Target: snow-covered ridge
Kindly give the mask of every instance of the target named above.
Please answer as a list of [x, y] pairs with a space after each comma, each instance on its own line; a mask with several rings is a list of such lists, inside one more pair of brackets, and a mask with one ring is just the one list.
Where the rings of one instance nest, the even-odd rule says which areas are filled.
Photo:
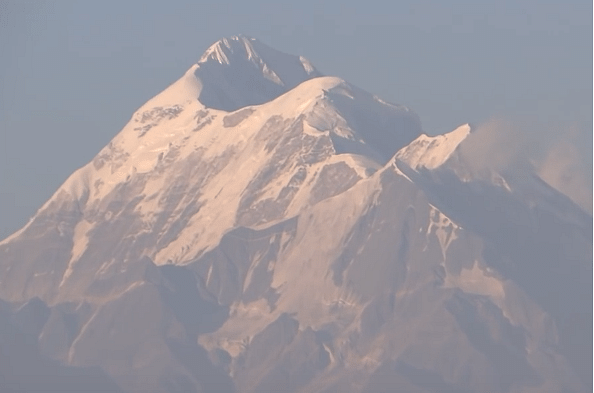
[[[156, 264], [168, 262], [183, 263], [197, 253], [215, 246], [222, 235], [238, 221], [242, 225], [257, 225], [278, 219], [271, 213], [264, 219], [256, 219], [253, 211], [279, 209], [276, 215], [295, 216], [306, 207], [347, 189], [376, 171], [400, 148], [422, 132], [416, 115], [406, 108], [388, 104], [336, 77], [319, 77], [308, 80], [276, 98], [263, 104], [246, 107], [230, 112], [205, 107], [193, 94], [200, 89], [202, 82], [195, 77], [196, 65], [177, 81], [140, 108], [120, 133], [88, 164], [71, 175], [40, 211], [66, 204], [75, 204], [84, 215], [92, 215], [106, 208], [112, 200], [124, 198], [120, 193], [135, 187], [139, 202], [135, 210], [146, 228], [153, 228], [165, 210], [164, 204], [170, 188], [190, 187], [196, 182], [196, 187], [175, 210], [166, 213], [172, 222], [192, 210], [194, 217], [185, 223], [168, 246], [163, 245], [148, 253]], [[84, 249], [86, 236], [91, 228], [78, 234], [74, 242]], [[199, 174], [184, 177], [179, 174], [199, 166], [203, 167]], [[72, 267], [83, 252], [76, 251], [72, 257]], [[252, 199], [241, 197], [246, 194], [253, 194]]]
[[302, 56], [296, 56], [288, 55], [267, 46], [258, 40], [254, 38], [241, 35], [236, 35], [228, 38], [224, 38], [214, 43], [206, 50], [197, 63], [199, 65], [214, 61], [222, 65], [232, 65], [233, 61], [247, 60], [256, 65], [262, 67], [265, 76], [277, 83], [285, 85], [285, 83], [270, 67], [279, 68], [275, 71], [282, 73], [287, 73], [285, 67], [278, 67], [280, 62], [288, 62], [285, 60], [290, 59], [293, 65], [301, 66], [306, 74], [314, 76], [321, 75], [308, 59]]
[[206, 61], [213, 60], [218, 62], [221, 64], [225, 64], [229, 65], [230, 62], [226, 52], [234, 53], [234, 49], [240, 49], [239, 47], [243, 44], [250, 60], [254, 57], [252, 48], [249, 42], [251, 40], [244, 37], [236, 36], [229, 38], [224, 38], [216, 42], [207, 49], [198, 62], [198, 64], [208, 62]]
[[[456, 176], [460, 181], [481, 183], [485, 186], [491, 186], [522, 200], [533, 208], [537, 207], [573, 223], [579, 228], [586, 228], [590, 226], [591, 218], [584, 214], [583, 210], [564, 195], [559, 193], [547, 184], [530, 168], [500, 168], [496, 165], [484, 164], [478, 167], [468, 157], [467, 151], [472, 148], [469, 144], [468, 136], [474, 131], [469, 124], [464, 124], [449, 133], [432, 137], [425, 135], [420, 136], [407, 146], [400, 150], [395, 156], [393, 162], [394, 167], [399, 168], [409, 175], [409, 170], [421, 173], [425, 171], [433, 172], [429, 177], [435, 175], [439, 177], [434, 171], [444, 170]], [[476, 137], [482, 139], [482, 134]]]
[[395, 159], [404, 162], [413, 169], [418, 170], [423, 167], [427, 169], [434, 169], [444, 164], [454, 153], [459, 146], [471, 132], [471, 128], [469, 124], [464, 124], [449, 133], [432, 137], [423, 134], [396, 154]]
[[231, 65], [232, 56], [247, 56], [248, 60], [255, 62], [262, 60], [252, 45], [258, 41], [254, 38], [241, 35], [237, 35], [226, 38], [220, 39], [209, 47], [199, 59], [198, 64], [205, 63], [212, 60], [216, 61], [221, 64]]

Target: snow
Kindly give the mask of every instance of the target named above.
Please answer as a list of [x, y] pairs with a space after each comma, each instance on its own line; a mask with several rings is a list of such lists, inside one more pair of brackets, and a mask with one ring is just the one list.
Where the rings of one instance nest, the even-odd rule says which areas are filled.
[[89, 241], [88, 233], [94, 226], [94, 224], [84, 219], [77, 223], [74, 230], [73, 241], [73, 246], [70, 260], [67, 268], [60, 283], [59, 287], [62, 287], [63, 285], [73, 272], [74, 266], [86, 249]]
[[457, 238], [456, 231], [460, 228], [452, 220], [436, 208], [431, 205], [430, 216], [430, 221], [426, 231], [427, 241], [427, 245], [429, 242], [429, 235], [434, 232], [438, 239], [443, 258], [443, 265], [445, 266], [447, 252], [449, 245]]
[[[81, 171], [85, 174], [84, 188], [92, 188], [89, 206], [104, 199], [120, 184], [133, 180], [143, 173], [147, 175], [143, 189], [146, 200], [135, 209], [143, 215], [145, 222], [150, 224], [161, 211], [158, 195], [168, 188], [172, 178], [165, 177], [175, 166], [180, 165], [198, 151], [202, 152], [202, 160], [216, 162], [229, 152], [233, 151], [234, 158], [220, 173], [201, 188], [200, 200], [209, 205], [208, 214], [199, 213], [191, 218], [183, 232], [166, 247], [158, 251], [154, 257], [157, 264], [190, 259], [193, 251], [210, 249], [228, 228], [233, 226], [236, 214], [237, 198], [247, 186], [249, 180], [267, 164], [273, 154], [264, 149], [265, 141], [253, 143], [254, 136], [272, 116], [282, 112], [284, 118], [296, 119], [303, 114], [310, 114], [323, 107], [343, 126], [320, 132], [310, 126], [310, 122], [323, 118], [321, 113], [304, 122], [304, 134], [318, 138], [328, 136], [330, 132], [346, 136], [345, 132], [353, 133], [329, 102], [328, 92], [335, 92], [351, 99], [358, 97], [352, 88], [341, 79], [332, 77], [320, 77], [305, 82], [289, 92], [266, 104], [251, 107], [249, 115], [235, 126], [223, 127], [224, 112], [209, 108], [205, 116], [212, 116], [212, 121], [196, 132], [191, 131], [197, 114], [205, 108], [197, 101], [185, 102], [187, 89], [182, 91], [180, 99], [176, 99], [176, 90], [182, 83], [174, 84], [149, 103], [159, 104], [158, 110], [148, 104], [143, 106], [110, 145], [99, 154], [113, 163], [96, 169], [90, 164]], [[344, 162], [362, 178], [380, 168], [375, 158], [359, 154], [344, 153], [333, 156], [325, 163], [314, 164], [308, 171], [308, 177], [289, 209], [289, 214], [295, 215], [307, 204], [308, 184], [313, 185], [311, 176], [326, 164]], [[277, 197], [282, 187], [288, 183], [292, 171], [274, 187], [268, 186], [266, 196]], [[140, 139], [136, 130], [144, 119], [155, 124]], [[194, 78], [189, 71], [181, 81]], [[166, 108], [178, 108], [172, 113]], [[156, 172], [158, 168], [164, 168], [165, 172]], [[169, 163], [168, 157], [174, 157]]]
[[226, 55], [222, 47], [228, 47], [226, 48], [231, 49], [229, 42], [226, 38], [222, 39], [222, 40], [218, 41], [208, 48], [198, 62], [198, 64], [208, 62], [206, 61], [213, 60], [218, 62], [221, 64], [229, 64], [229, 60]]
[[305, 70], [307, 74], [313, 74], [317, 73], [317, 71], [310, 61], [304, 57], [300, 55], [299, 59]]
[[416, 170], [422, 167], [429, 169], [434, 169], [445, 163], [452, 155], [456, 150], [462, 141], [469, 135], [471, 130], [469, 124], [464, 124], [449, 133], [432, 137], [425, 135], [421, 135], [409, 145], [398, 152], [395, 159], [404, 161], [407, 165]]
[[[211, 295], [229, 315], [216, 330], [198, 336], [197, 341], [208, 350], [224, 349], [234, 358], [226, 367], [231, 375], [250, 354], [252, 340], [285, 313], [299, 322], [299, 333], [315, 331], [332, 338], [314, 343], [324, 356], [328, 355], [331, 367], [316, 374], [317, 391], [328, 390], [329, 370], [346, 373], [357, 370], [368, 376], [387, 362], [416, 359], [422, 369], [433, 370], [439, 359], [431, 351], [465, 358], [460, 362], [491, 361], [490, 354], [469, 344], [463, 328], [463, 318], [476, 318], [477, 323], [494, 323], [474, 310], [476, 300], [497, 306], [513, 326], [528, 332], [531, 355], [558, 342], [551, 319], [522, 288], [483, 259], [486, 240], [443, 212], [412, 171], [406, 177], [396, 165], [399, 159], [418, 172], [431, 171], [452, 163], [471, 128], [466, 124], [440, 137], [420, 136], [420, 124], [412, 110], [385, 102], [337, 78], [320, 76], [306, 58], [282, 54], [249, 37], [237, 36], [218, 41], [177, 81], [137, 110], [123, 130], [88, 164], [74, 173], [39, 211], [33, 233], [27, 227], [0, 245], [2, 269], [7, 276], [2, 288], [25, 276], [20, 293], [51, 297], [60, 290], [60, 300], [90, 301], [94, 304], [76, 328], [74, 342], [63, 350], [69, 362], [98, 325], [96, 314], [107, 303], [122, 305], [134, 316], [136, 303], [123, 304], [123, 295], [149, 282], [150, 287], [167, 294], [177, 289], [175, 279], [164, 276], [164, 264], [174, 264], [189, 280], [188, 303], [202, 303]], [[540, 199], [558, 207], [557, 194], [540, 184], [526, 182], [523, 188], [496, 172], [488, 180], [508, 193], [521, 209], [523, 201]], [[171, 309], [156, 309], [169, 335], [183, 330], [184, 321], [173, 319]], [[259, 96], [234, 79], [236, 73], [242, 80], [249, 77], [267, 93]], [[31, 264], [21, 256], [38, 246], [51, 257], [33, 255]], [[87, 248], [96, 250], [98, 241], [106, 249], [79, 263]], [[461, 299], [469, 310], [454, 311], [448, 306]], [[210, 294], [190, 299], [197, 285]], [[105, 295], [100, 288], [114, 281], [114, 290]], [[36, 243], [45, 230], [50, 234], [46, 243]], [[39, 289], [42, 281], [57, 283]], [[116, 339], [120, 326], [113, 326]]]
[[201, 81], [202, 87], [199, 95], [199, 100], [208, 107], [226, 110], [230, 112], [246, 106], [260, 104], [271, 100], [290, 90], [304, 81], [322, 75], [305, 58], [289, 55], [273, 49], [253, 38], [240, 35], [223, 39], [213, 44], [199, 60], [193, 72], [197, 80]]

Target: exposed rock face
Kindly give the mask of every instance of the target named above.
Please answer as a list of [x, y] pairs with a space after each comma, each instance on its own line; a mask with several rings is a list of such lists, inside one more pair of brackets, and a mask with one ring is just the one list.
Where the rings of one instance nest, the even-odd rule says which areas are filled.
[[121, 392], [586, 392], [592, 390], [592, 218], [534, 175], [521, 178], [491, 170], [476, 173], [460, 153], [470, 126], [433, 138], [421, 134], [419, 118], [407, 108], [388, 104], [335, 77], [321, 77], [305, 59], [281, 54], [246, 36], [216, 42], [183, 77], [138, 110], [120, 134], [87, 165], [74, 173], [23, 229], [0, 244], [0, 385], [2, 391], [78, 390], [93, 385], [98, 391]]

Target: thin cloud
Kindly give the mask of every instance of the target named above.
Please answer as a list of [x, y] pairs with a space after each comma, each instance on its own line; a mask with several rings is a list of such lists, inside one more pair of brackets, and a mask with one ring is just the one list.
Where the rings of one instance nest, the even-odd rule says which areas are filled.
[[583, 162], [580, 158], [577, 146], [573, 143], [567, 140], [563, 140], [554, 145], [550, 150], [541, 164], [538, 169], [539, 176], [550, 185], [569, 197], [583, 209], [592, 214], [592, 183], [588, 179]]
[[535, 173], [550, 185], [570, 198], [585, 211], [592, 213], [592, 184], [583, 155], [578, 145], [579, 128], [571, 126], [546, 128], [527, 121], [511, 121], [506, 119], [494, 118], [476, 127], [460, 147], [461, 155], [477, 175], [492, 170], [514, 176], [521, 176], [527, 173]]

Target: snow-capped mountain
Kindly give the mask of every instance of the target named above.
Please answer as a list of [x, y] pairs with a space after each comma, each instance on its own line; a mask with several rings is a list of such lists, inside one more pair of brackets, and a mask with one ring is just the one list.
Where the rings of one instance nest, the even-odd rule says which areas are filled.
[[[0, 327], [0, 358], [6, 391], [40, 387], [100, 385], [103, 391], [142, 392], [384, 392], [585, 392], [591, 390], [592, 348], [592, 218], [532, 173], [523, 177], [490, 169], [477, 171], [462, 153], [473, 127], [465, 125], [443, 136], [424, 136], [418, 116], [406, 107], [390, 104], [338, 78], [322, 76], [305, 58], [283, 54], [250, 37], [238, 36], [218, 41], [178, 80], [139, 109], [124, 128], [91, 162], [71, 175], [22, 230], [0, 243]], [[22, 338], [9, 346], [15, 334]]]

